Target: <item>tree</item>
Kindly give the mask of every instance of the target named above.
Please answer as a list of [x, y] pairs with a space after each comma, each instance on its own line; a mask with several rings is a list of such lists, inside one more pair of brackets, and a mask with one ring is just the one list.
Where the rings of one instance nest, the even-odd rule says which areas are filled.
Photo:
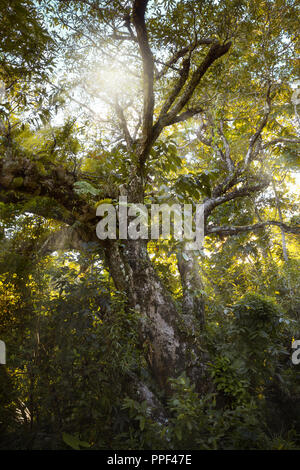
[[[175, 199], [180, 202], [203, 202], [205, 210], [205, 232], [207, 237], [226, 237], [276, 227], [288, 234], [299, 234], [300, 226], [288, 221], [261, 218], [267, 212], [264, 197], [271, 182], [271, 174], [281, 175], [285, 164], [278, 168], [278, 161], [289, 152], [293, 155], [300, 138], [293, 128], [292, 86], [296, 71], [294, 55], [297, 47], [296, 28], [297, 8], [293, 1], [245, 2], [227, 1], [223, 3], [183, 1], [149, 2], [145, 0], [107, 2], [82, 0], [74, 2], [39, 2], [39, 10], [48, 23], [48, 33], [57, 43], [59, 52], [56, 64], [65, 59], [69, 73], [64, 69], [57, 84], [48, 72], [48, 95], [39, 103], [30, 103], [29, 109], [47, 109], [42, 115], [44, 127], [33, 129], [29, 121], [21, 126], [20, 116], [25, 120], [28, 103], [18, 103], [18, 86], [11, 86], [5, 76], [7, 100], [2, 107], [2, 156], [0, 162], [1, 202], [14, 204], [16, 213], [28, 212], [61, 223], [61, 231], [54, 231], [43, 247], [45, 253], [63, 247], [80, 250], [84, 243], [96, 242], [117, 290], [127, 293], [127, 308], [139, 311], [141, 342], [147, 345], [146, 357], [153, 376], [161, 389], [169, 391], [168, 379], [178, 377], [184, 370], [197, 385], [197, 390], [205, 390], [205, 359], [199, 342], [195, 341], [195, 331], [203, 327], [205, 318], [203, 287], [199, 269], [200, 254], [187, 252], [171, 240], [167, 246], [168, 251], [176, 253], [182, 293], [182, 306], [178, 305], [158, 274], [149, 256], [146, 240], [108, 240], [101, 242], [96, 238], [95, 206], [104, 200], [117, 200], [120, 195], [126, 195], [131, 204]], [[47, 124], [47, 117], [65, 99], [74, 116], [61, 127]], [[43, 50], [38, 52], [38, 69], [32, 73], [46, 73], [48, 64], [42, 61]], [[116, 77], [116, 67], [133, 80], [129, 84]], [[105, 103], [97, 114], [95, 106], [100, 100]], [[104, 76], [97, 89], [97, 73]], [[256, 208], [260, 201], [262, 211]]]

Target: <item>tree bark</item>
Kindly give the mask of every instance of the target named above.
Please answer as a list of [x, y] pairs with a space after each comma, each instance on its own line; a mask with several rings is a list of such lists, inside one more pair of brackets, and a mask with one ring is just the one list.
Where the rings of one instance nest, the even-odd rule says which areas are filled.
[[[281, 224], [283, 223], [283, 219], [282, 214], [280, 203], [276, 187], [274, 179], [272, 179], [272, 184], [274, 192], [276, 203], [279, 219], [279, 220]], [[282, 227], [280, 228], [281, 232], [282, 248], [282, 249], [284, 261], [287, 262], [289, 261], [287, 248], [286, 241], [285, 233]]]
[[106, 261], [117, 289], [127, 292], [129, 306], [140, 313], [141, 340], [146, 352], [146, 358], [155, 379], [159, 386], [169, 392], [168, 378], [174, 378], [184, 371], [194, 380], [199, 391], [203, 385], [203, 364], [201, 360], [201, 351], [195, 344], [195, 332], [197, 328], [195, 319], [188, 315], [180, 315], [171, 296], [156, 273], [147, 253], [145, 240], [124, 240], [127, 243], [109, 242], [106, 251]]
[[195, 316], [199, 322], [202, 329], [205, 322], [205, 305], [203, 295], [203, 284], [200, 276], [198, 263], [195, 254], [190, 251], [177, 252], [177, 260], [181, 281], [183, 296], [183, 300], [182, 305], [183, 313]]

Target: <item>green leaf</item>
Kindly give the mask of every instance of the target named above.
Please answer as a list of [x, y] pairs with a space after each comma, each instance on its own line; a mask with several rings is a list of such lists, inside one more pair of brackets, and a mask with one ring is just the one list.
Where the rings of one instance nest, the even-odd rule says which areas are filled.
[[179, 441], [182, 440], [182, 430], [179, 428], [175, 428], [175, 432], [176, 436]]
[[90, 447], [90, 445], [89, 443], [85, 441], [81, 441], [77, 436], [74, 436], [68, 433], [63, 432], [62, 435], [63, 441], [74, 450], [80, 450], [80, 447]]
[[78, 181], [74, 183], [74, 189], [76, 193], [80, 195], [83, 194], [83, 195], [88, 194], [95, 196], [100, 194], [100, 190], [94, 187], [89, 183], [85, 181]]

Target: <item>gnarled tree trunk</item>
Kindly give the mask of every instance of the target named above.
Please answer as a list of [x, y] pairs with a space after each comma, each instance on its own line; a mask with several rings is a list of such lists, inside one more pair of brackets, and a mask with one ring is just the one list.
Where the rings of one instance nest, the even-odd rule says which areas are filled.
[[110, 241], [105, 248], [107, 264], [117, 288], [127, 293], [129, 306], [140, 313], [141, 324], [141, 339], [147, 347], [147, 360], [155, 378], [160, 387], [168, 390], [168, 378], [177, 376], [184, 371], [191, 376], [200, 389], [203, 375], [203, 364], [201, 358], [200, 350], [195, 346], [194, 335], [197, 329], [197, 320], [191, 315], [183, 315], [178, 311], [172, 298], [156, 273], [147, 253], [145, 240], [129, 240], [121, 243]]

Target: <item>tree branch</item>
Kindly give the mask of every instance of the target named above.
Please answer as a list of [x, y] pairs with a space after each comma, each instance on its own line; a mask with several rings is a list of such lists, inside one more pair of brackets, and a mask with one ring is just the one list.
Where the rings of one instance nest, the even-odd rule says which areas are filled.
[[188, 110], [180, 115], [180, 111], [187, 105], [202, 77], [213, 63], [216, 60], [228, 52], [231, 45], [231, 42], [222, 45], [218, 43], [214, 43], [203, 61], [193, 74], [183, 93], [177, 102], [173, 107], [169, 113], [160, 116], [160, 117], [153, 126], [152, 131], [145, 143], [140, 158], [140, 162], [143, 164], [146, 160], [151, 148], [151, 147], [160, 134], [164, 127], [166, 127], [177, 122], [183, 121], [196, 114], [202, 111], [202, 108], [197, 108], [197, 110]]
[[190, 80], [185, 90], [180, 98], [172, 109], [170, 113], [170, 119], [174, 118], [184, 107], [188, 103], [200, 81], [203, 76], [212, 64], [218, 59], [227, 53], [231, 45], [231, 41], [223, 45], [217, 42], [212, 45], [209, 50], [206, 56], [202, 62], [192, 75]]
[[197, 108], [191, 108], [180, 114], [176, 116], [174, 116], [174, 118], [168, 122], [168, 125], [172, 125], [172, 124], [184, 121], [194, 116], [195, 115], [200, 113], [203, 112], [203, 108], [201, 107]]
[[84, 230], [67, 226], [49, 235], [45, 241], [44, 240], [39, 249], [39, 254], [43, 256], [58, 250], [75, 250], [79, 251], [83, 249], [83, 244], [89, 242], [94, 238], [96, 242], [98, 240], [94, 231], [88, 230], [84, 226]]
[[298, 144], [300, 143], [300, 139], [296, 137], [294, 138], [286, 138], [280, 137], [264, 143], [262, 147], [262, 148], [266, 148], [272, 145], [279, 143], [283, 143]]
[[55, 200], [59, 207], [55, 208], [47, 203], [46, 207], [41, 207], [39, 212], [43, 217], [55, 219], [71, 225], [78, 221], [85, 223], [97, 220], [94, 209], [75, 192], [73, 186], [76, 178], [70, 171], [59, 165], [58, 166], [50, 165], [46, 170], [46, 174], [40, 172], [40, 167], [32, 160], [20, 157], [17, 159], [7, 158], [0, 160], [0, 199], [6, 202], [25, 202], [33, 196], [36, 203], [39, 198], [49, 198]]
[[162, 107], [160, 112], [159, 119], [166, 114], [172, 105], [179, 94], [188, 78], [190, 67], [190, 56], [183, 61], [182, 67], [179, 73], [180, 73], [180, 77], [175, 84], [169, 96], [166, 100]]
[[169, 68], [173, 68], [173, 67], [181, 57], [184, 57], [188, 52], [193, 50], [199, 45], [209, 45], [215, 42], [211, 39], [200, 39], [195, 42], [195, 43], [185, 47], [178, 51], [164, 64], [164, 69], [163, 67], [162, 71], [157, 74], [156, 75], [156, 79], [158, 80], [167, 72]]
[[237, 198], [246, 196], [254, 192], [260, 191], [268, 186], [270, 182], [269, 180], [265, 180], [258, 183], [258, 184], [251, 186], [244, 186], [228, 193], [224, 194], [220, 196], [207, 199], [204, 203], [204, 212], [206, 217], [211, 213], [214, 208], [224, 203]]
[[123, 132], [127, 147], [128, 151], [132, 150], [132, 146], [133, 140], [129, 132], [128, 128], [123, 109], [116, 98], [115, 103], [115, 109], [120, 122], [121, 128]]
[[224, 155], [225, 162], [229, 173], [232, 174], [234, 170], [234, 164], [231, 158], [230, 153], [230, 147], [228, 142], [225, 136], [223, 126], [223, 121], [222, 119], [220, 120], [219, 133], [220, 135], [224, 146], [225, 152], [226, 153], [221, 152], [222, 156]]
[[[168, 114], [161, 115], [153, 127], [152, 140], [153, 142], [158, 137], [163, 128], [175, 123], [186, 119], [190, 117], [190, 113], [177, 116], [188, 103], [201, 79], [208, 69], [216, 60], [224, 55], [230, 49], [231, 44], [230, 42], [224, 45], [220, 45], [219, 43], [214, 43], [204, 59], [197, 69], [194, 71], [190, 80], [181, 96]], [[197, 111], [198, 113], [202, 111], [202, 109]]]
[[277, 221], [266, 221], [268, 222], [263, 222], [251, 225], [239, 226], [223, 226], [219, 227], [209, 226], [205, 229], [205, 235], [211, 235], [215, 234], [220, 235], [238, 235], [238, 234], [250, 231], [254, 231], [262, 229], [268, 226], [277, 226], [281, 228], [284, 232], [298, 235], [300, 232], [300, 226], [289, 226], [281, 222]]
[[255, 133], [250, 139], [249, 147], [248, 148], [244, 163], [244, 168], [247, 168], [252, 160], [255, 143], [256, 143], [261, 135], [262, 132], [268, 121], [269, 116], [271, 109], [271, 99], [270, 94], [271, 88], [271, 84], [268, 85], [268, 86], [265, 105], [265, 110], [264, 115], [260, 122], [256, 132]]
[[144, 146], [152, 131], [154, 103], [154, 92], [153, 88], [154, 80], [154, 62], [152, 52], [149, 45], [147, 31], [145, 21], [145, 14], [148, 2], [148, 0], [135, 0], [133, 6], [132, 17], [137, 36], [137, 40], [142, 58], [143, 66], [143, 122], [142, 126], [143, 144]]

